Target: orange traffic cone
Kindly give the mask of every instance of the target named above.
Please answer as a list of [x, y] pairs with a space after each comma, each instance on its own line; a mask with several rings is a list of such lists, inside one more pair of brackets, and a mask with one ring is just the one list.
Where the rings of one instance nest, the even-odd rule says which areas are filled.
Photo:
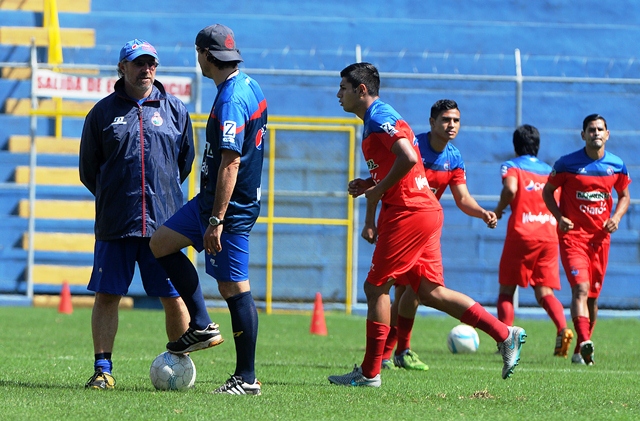
[[310, 333], [313, 334], [326, 336], [328, 334], [326, 324], [323, 307], [322, 298], [320, 292], [317, 292], [315, 298], [314, 308], [311, 322]]
[[64, 281], [62, 287], [60, 297], [60, 301], [58, 309], [58, 313], [72, 314], [73, 310], [71, 300], [71, 295], [69, 285], [67, 281]]

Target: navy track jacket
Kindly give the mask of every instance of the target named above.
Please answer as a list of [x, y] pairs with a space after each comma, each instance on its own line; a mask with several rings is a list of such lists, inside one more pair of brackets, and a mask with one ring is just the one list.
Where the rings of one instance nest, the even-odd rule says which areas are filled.
[[166, 92], [162, 84], [156, 80], [151, 95], [140, 105], [125, 94], [124, 79], [116, 81], [113, 93], [98, 102], [86, 117], [81, 138], [79, 162], [80, 180], [95, 197], [95, 238], [102, 241], [131, 237], [148, 237], [183, 205], [182, 183], [190, 173], [194, 156], [193, 132], [190, 117], [183, 102]]

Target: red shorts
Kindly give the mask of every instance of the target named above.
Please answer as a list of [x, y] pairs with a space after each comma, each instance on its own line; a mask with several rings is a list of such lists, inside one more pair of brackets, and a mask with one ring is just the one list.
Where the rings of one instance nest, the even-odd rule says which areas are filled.
[[590, 242], [587, 240], [577, 240], [565, 237], [560, 239], [560, 256], [569, 283], [572, 287], [581, 283], [590, 283], [590, 287], [588, 295], [589, 298], [595, 298], [599, 297], [607, 268], [610, 242]]
[[528, 241], [513, 239], [507, 239], [504, 245], [499, 267], [499, 285], [515, 285], [525, 288], [530, 285], [534, 287], [543, 286], [558, 290], [560, 289], [558, 254], [558, 243], [554, 242]]
[[416, 292], [423, 276], [435, 284], [444, 285], [440, 241], [443, 219], [443, 210], [418, 211], [388, 206], [383, 206], [378, 219], [378, 240], [373, 254], [371, 267], [366, 281], [376, 286], [380, 286], [395, 278], [398, 285], [410, 285]]

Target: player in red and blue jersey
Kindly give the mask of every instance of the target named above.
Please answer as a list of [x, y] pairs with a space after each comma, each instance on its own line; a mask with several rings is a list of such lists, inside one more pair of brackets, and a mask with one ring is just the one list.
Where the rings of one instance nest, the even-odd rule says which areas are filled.
[[151, 249], [185, 302], [191, 319], [188, 330], [178, 340], [167, 343], [167, 351], [178, 354], [191, 352], [217, 345], [223, 341], [217, 324], [212, 323], [206, 307], [197, 271], [191, 262], [181, 250], [188, 246], [206, 252], [205, 267], [207, 273], [217, 280], [219, 293], [226, 301], [230, 314], [236, 353], [236, 366], [233, 375], [221, 386], [212, 392], [218, 394], [261, 395], [261, 385], [255, 375], [255, 356], [258, 328], [258, 318], [249, 280], [249, 234], [259, 215], [264, 148], [263, 143], [267, 122], [267, 103], [258, 83], [238, 68], [242, 58], [236, 46], [233, 31], [224, 25], [217, 24], [201, 29], [195, 40], [198, 60], [202, 73], [216, 83], [217, 93], [206, 127], [206, 144], [203, 156], [199, 194], [186, 204], [155, 233], [151, 240]]
[[[509, 378], [518, 362], [521, 348], [526, 336], [524, 329], [506, 326], [470, 297], [444, 287], [440, 242], [443, 217], [441, 206], [431, 191], [422, 166], [417, 141], [410, 127], [392, 107], [380, 100], [378, 94], [380, 83], [378, 70], [370, 63], [355, 63], [342, 70], [340, 86], [337, 96], [344, 110], [355, 114], [364, 121], [362, 149], [371, 177], [365, 180], [360, 178], [349, 181], [348, 192], [353, 197], [364, 195], [366, 199], [366, 215], [361, 236], [375, 247], [370, 268], [364, 288], [367, 299], [366, 345], [363, 363], [350, 373], [328, 377], [330, 382], [337, 385], [381, 387], [380, 375], [383, 349], [390, 329], [391, 306], [389, 292], [392, 285], [403, 278], [419, 296], [421, 302], [444, 312], [487, 333], [495, 339], [503, 357], [502, 378]], [[378, 202], [382, 202], [377, 224], [375, 218]]]
[[[460, 152], [452, 143], [460, 130], [460, 111], [456, 102], [449, 99], [440, 99], [432, 105], [429, 119], [431, 131], [417, 136], [423, 167], [432, 191], [439, 200], [448, 186], [457, 205], [466, 215], [482, 219], [491, 228], [496, 228], [497, 216], [491, 211], [483, 209], [470, 194], [467, 187], [465, 165]], [[383, 367], [392, 369], [398, 367], [413, 370], [428, 370], [428, 365], [421, 361], [418, 356], [410, 347], [410, 338], [419, 302], [417, 297], [411, 290], [396, 284], [394, 301], [392, 305], [392, 324], [383, 355]], [[395, 346], [396, 351], [392, 362], [391, 355]]]
[[514, 319], [513, 297], [518, 286], [525, 288], [531, 285], [538, 303], [545, 310], [556, 327], [556, 340], [554, 355], [566, 358], [570, 344], [574, 334], [567, 326], [563, 305], [554, 294], [553, 290], [560, 290], [558, 255], [558, 241], [556, 231], [557, 220], [548, 210], [542, 198], [542, 191], [552, 167], [537, 158], [540, 144], [539, 131], [533, 126], [525, 124], [517, 128], [513, 134], [513, 144], [516, 157], [503, 163], [501, 169], [503, 187], [499, 201], [494, 211], [500, 219], [508, 205], [512, 209], [499, 267], [499, 292], [497, 305], [498, 319], [511, 326]]
[[[590, 340], [597, 320], [598, 300], [604, 280], [608, 259], [611, 233], [617, 231], [621, 219], [626, 212], [630, 203], [628, 186], [632, 180], [622, 159], [604, 149], [610, 135], [605, 118], [598, 114], [592, 114], [584, 118], [581, 135], [586, 147], [557, 160], [543, 190], [543, 200], [558, 222], [557, 231], [559, 239], [560, 255], [567, 278], [572, 289], [571, 314], [577, 337], [572, 363], [594, 365], [594, 343]], [[613, 215], [613, 189], [617, 193], [618, 201]], [[555, 202], [554, 191], [561, 187], [559, 204]]]

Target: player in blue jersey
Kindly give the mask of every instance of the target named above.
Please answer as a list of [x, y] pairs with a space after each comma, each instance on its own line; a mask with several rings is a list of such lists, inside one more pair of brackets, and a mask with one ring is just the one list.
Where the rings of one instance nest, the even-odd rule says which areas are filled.
[[[445, 190], [449, 187], [458, 208], [468, 215], [482, 219], [490, 228], [496, 228], [497, 216], [491, 211], [486, 210], [479, 205], [469, 192], [466, 183], [465, 165], [460, 152], [452, 143], [460, 130], [460, 111], [456, 102], [449, 99], [440, 99], [432, 105], [429, 119], [431, 131], [417, 136], [422, 162], [429, 185], [436, 197], [440, 199]], [[396, 284], [394, 301], [392, 305], [392, 326], [386, 342], [383, 357], [383, 368], [392, 369], [398, 367], [413, 370], [429, 370], [427, 366], [410, 347], [410, 339], [415, 317], [419, 303], [416, 294], [409, 288]], [[395, 346], [396, 351], [392, 361], [391, 354]]]
[[542, 191], [552, 167], [537, 158], [540, 142], [539, 132], [535, 127], [526, 124], [517, 128], [513, 134], [513, 144], [516, 157], [505, 162], [501, 166], [503, 185], [499, 201], [494, 211], [500, 219], [507, 207], [511, 208], [504, 245], [499, 267], [499, 292], [497, 306], [498, 318], [506, 324], [511, 325], [514, 319], [514, 311], [513, 300], [517, 287], [525, 288], [531, 285], [538, 303], [545, 310], [556, 327], [556, 339], [554, 355], [567, 358], [570, 344], [574, 334], [567, 326], [563, 305], [556, 297], [553, 290], [560, 290], [560, 284], [558, 258], [558, 241], [556, 231], [557, 220], [548, 210], [542, 198]]
[[199, 62], [203, 75], [214, 80], [217, 87], [217, 94], [207, 123], [201, 175], [200, 192], [158, 230], [151, 239], [151, 248], [185, 302], [191, 318], [188, 329], [179, 340], [167, 343], [167, 351], [174, 353], [187, 353], [217, 345], [223, 341], [217, 325], [209, 317], [195, 267], [181, 250], [189, 245], [206, 253], [206, 272], [217, 280], [220, 294], [226, 301], [230, 312], [236, 352], [236, 366], [234, 375], [213, 393], [260, 395], [262, 386], [255, 376], [255, 356], [258, 328], [258, 318], [248, 279], [249, 247], [249, 234], [259, 214], [264, 147], [263, 143], [267, 122], [267, 103], [258, 83], [238, 68], [242, 58], [237, 48], [232, 30], [224, 25], [217, 24], [206, 27], [198, 33], [195, 43]]

